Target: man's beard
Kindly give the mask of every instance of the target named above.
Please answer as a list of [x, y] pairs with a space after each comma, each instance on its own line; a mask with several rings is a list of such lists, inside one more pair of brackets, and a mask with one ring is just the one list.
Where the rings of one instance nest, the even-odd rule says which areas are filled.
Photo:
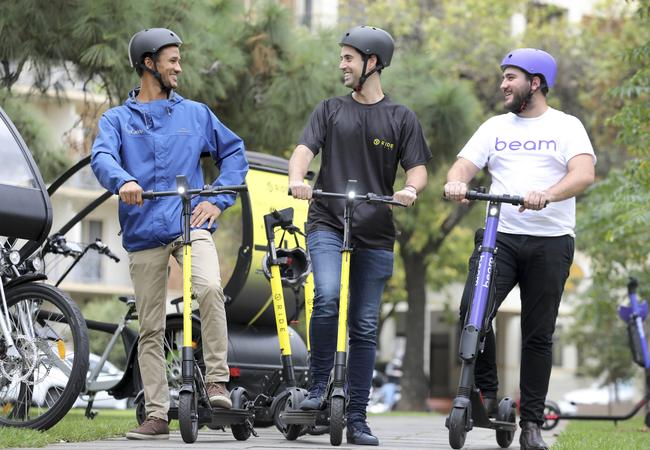
[[522, 112], [522, 107], [529, 105], [531, 101], [530, 91], [526, 92], [518, 92], [512, 91], [511, 97], [511, 101], [508, 103], [504, 103], [504, 107], [506, 110], [515, 114]]

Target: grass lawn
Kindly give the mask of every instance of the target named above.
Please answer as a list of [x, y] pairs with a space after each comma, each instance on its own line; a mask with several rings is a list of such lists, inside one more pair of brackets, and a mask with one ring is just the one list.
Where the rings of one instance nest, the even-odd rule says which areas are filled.
[[569, 423], [565, 429], [559, 436], [551, 449], [556, 450], [619, 450], [650, 449], [650, 430], [644, 426], [644, 415], [638, 415], [631, 419], [619, 422], [616, 426], [613, 421], [574, 421]]
[[[40, 447], [61, 442], [80, 442], [122, 436], [128, 431], [136, 427], [135, 410], [99, 410], [98, 416], [93, 420], [89, 420], [84, 417], [84, 408], [74, 408], [57, 425], [44, 432], [21, 428], [0, 428], [0, 448], [25, 447]], [[171, 428], [178, 427], [175, 420]]]

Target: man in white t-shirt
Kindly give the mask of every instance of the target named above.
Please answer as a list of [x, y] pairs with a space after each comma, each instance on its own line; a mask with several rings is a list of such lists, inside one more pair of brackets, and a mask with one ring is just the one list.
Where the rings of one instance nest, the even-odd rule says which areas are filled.
[[[501, 64], [503, 76], [500, 88], [505, 95], [504, 106], [510, 112], [490, 118], [482, 124], [458, 155], [457, 160], [447, 174], [445, 194], [450, 199], [466, 203], [467, 183], [486, 165], [492, 179], [490, 193], [524, 196], [524, 206], [518, 207], [503, 203], [498, 230], [496, 260], [496, 308], [518, 283], [521, 294], [521, 319], [522, 341], [520, 376], [521, 449], [548, 449], [540, 433], [552, 362], [552, 339], [559, 305], [574, 253], [575, 197], [593, 183], [596, 158], [591, 143], [581, 122], [576, 118], [549, 107], [546, 100], [547, 91], [554, 84], [557, 67], [553, 56], [541, 50], [524, 48], [507, 53]], [[492, 415], [496, 413], [498, 384], [494, 334], [491, 329], [486, 335], [484, 350], [477, 358], [475, 370], [475, 384], [480, 389], [487, 410]], [[478, 230], [475, 239], [476, 247], [470, 259], [470, 271], [461, 304], [461, 321], [464, 321], [484, 230]]]

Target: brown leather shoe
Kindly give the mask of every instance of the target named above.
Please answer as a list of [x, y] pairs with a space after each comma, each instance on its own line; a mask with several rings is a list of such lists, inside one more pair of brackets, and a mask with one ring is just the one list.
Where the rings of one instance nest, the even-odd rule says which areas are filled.
[[519, 441], [521, 450], [548, 450], [548, 445], [542, 440], [540, 425], [534, 422], [521, 422], [521, 432]]
[[211, 406], [223, 408], [228, 409], [232, 408], [232, 403], [230, 399], [230, 395], [224, 383], [212, 382], [206, 384], [206, 388], [208, 393], [209, 401]]
[[168, 422], [165, 420], [153, 417], [148, 417], [139, 427], [126, 433], [126, 438], [134, 440], [164, 440], [169, 439], [169, 429]]

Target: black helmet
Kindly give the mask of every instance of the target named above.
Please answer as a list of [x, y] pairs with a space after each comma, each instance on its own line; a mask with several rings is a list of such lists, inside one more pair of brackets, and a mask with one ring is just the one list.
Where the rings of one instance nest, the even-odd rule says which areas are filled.
[[[299, 246], [291, 249], [280, 248], [276, 249], [277, 258], [280, 265], [281, 282], [286, 286], [294, 288], [299, 288], [304, 282], [311, 271], [311, 262], [305, 250]], [[263, 271], [267, 279], [271, 279], [271, 259], [268, 252], [264, 256], [262, 263]]]
[[394, 41], [391, 35], [382, 29], [376, 27], [366, 26], [356, 26], [346, 32], [339, 43], [340, 47], [344, 45], [353, 47], [366, 57], [375, 54], [378, 60], [379, 70], [390, 65], [394, 49]]
[[145, 29], [134, 34], [130, 41], [128, 46], [129, 56], [131, 66], [135, 68], [139, 76], [145, 68], [143, 62], [145, 55], [150, 54], [154, 55], [163, 48], [170, 45], [179, 46], [183, 43], [178, 35], [170, 30], [163, 28], [152, 28]]

